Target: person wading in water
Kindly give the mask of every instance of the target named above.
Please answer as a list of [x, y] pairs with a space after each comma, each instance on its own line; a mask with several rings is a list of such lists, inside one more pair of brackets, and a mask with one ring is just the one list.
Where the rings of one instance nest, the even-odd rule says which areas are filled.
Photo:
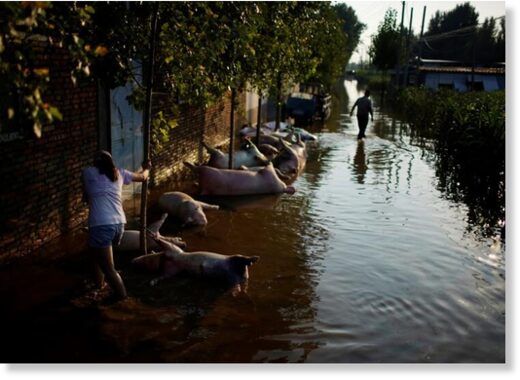
[[367, 127], [369, 115], [370, 114], [372, 123], [373, 121], [373, 115], [372, 102], [369, 97], [371, 92], [367, 89], [364, 96], [357, 99], [351, 110], [350, 115], [352, 116], [355, 107], [357, 106], [357, 116], [359, 131], [358, 136], [358, 140], [365, 138], [365, 131]]
[[89, 205], [89, 217], [88, 221], [89, 231], [88, 244], [92, 254], [96, 272], [96, 284], [100, 289], [103, 285], [105, 277], [115, 294], [116, 299], [124, 299], [127, 294], [124, 284], [114, 265], [112, 246], [120, 243], [124, 230], [126, 219], [122, 205], [122, 187], [132, 182], [143, 182], [148, 179], [150, 162], [143, 163], [143, 169], [136, 173], [123, 169], [117, 169], [110, 153], [103, 151], [98, 151], [95, 156], [93, 165], [83, 170], [82, 176], [84, 199]]

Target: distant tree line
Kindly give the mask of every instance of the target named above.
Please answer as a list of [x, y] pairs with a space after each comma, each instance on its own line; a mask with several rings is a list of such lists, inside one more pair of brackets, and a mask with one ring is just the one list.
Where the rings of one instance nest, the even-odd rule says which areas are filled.
[[[470, 3], [464, 3], [456, 6], [453, 10], [445, 12], [436, 12], [429, 22], [428, 31], [424, 34], [424, 38], [432, 37], [433, 39], [422, 45], [423, 58], [454, 60], [470, 63], [474, 60], [480, 64], [490, 64], [498, 62], [505, 62], [505, 18], [496, 19], [487, 17], [482, 24], [478, 23], [479, 14]], [[436, 35], [444, 38], [435, 39]]]
[[478, 12], [470, 3], [458, 4], [453, 10], [442, 12], [437, 11], [429, 22], [428, 28], [422, 39], [404, 26], [402, 31], [397, 22], [397, 11], [389, 9], [379, 27], [377, 33], [372, 36], [372, 43], [370, 49], [370, 55], [373, 65], [382, 70], [393, 69], [399, 63], [403, 64], [416, 57], [460, 61], [464, 64], [470, 65], [474, 62], [478, 65], [485, 66], [500, 62], [505, 62], [505, 18], [496, 19], [487, 17], [482, 24], [478, 23]]

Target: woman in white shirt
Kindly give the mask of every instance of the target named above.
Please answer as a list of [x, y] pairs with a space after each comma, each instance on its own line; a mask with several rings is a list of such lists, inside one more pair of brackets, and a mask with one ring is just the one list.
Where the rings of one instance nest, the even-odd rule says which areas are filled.
[[89, 203], [89, 216], [88, 220], [89, 230], [88, 243], [94, 257], [96, 273], [96, 282], [99, 287], [103, 286], [105, 278], [114, 291], [117, 298], [122, 299], [126, 297], [126, 290], [123, 282], [114, 265], [112, 246], [120, 243], [124, 230], [126, 219], [122, 205], [122, 186], [134, 182], [143, 182], [147, 180], [149, 175], [149, 163], [143, 165], [143, 169], [136, 173], [123, 169], [116, 168], [110, 153], [105, 151], [98, 151], [95, 156], [93, 166], [85, 168], [82, 174], [84, 198]]

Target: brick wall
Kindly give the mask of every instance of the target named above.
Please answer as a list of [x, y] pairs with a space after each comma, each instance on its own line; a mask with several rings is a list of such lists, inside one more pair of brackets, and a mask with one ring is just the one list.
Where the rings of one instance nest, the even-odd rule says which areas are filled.
[[[97, 106], [97, 90], [94, 82], [82, 82], [74, 86], [70, 79], [70, 64], [63, 49], [48, 52], [42, 47], [38, 57], [39, 65], [50, 67], [51, 80], [44, 100], [58, 106], [64, 119], [51, 126], [44, 126], [42, 139], [27, 138], [11, 141], [0, 140], [0, 176], [2, 183], [0, 190], [0, 264], [31, 254], [40, 255], [47, 253], [44, 244], [85, 224], [88, 212], [86, 205], [81, 200], [82, 193], [80, 177], [81, 169], [92, 164], [92, 158], [98, 147]], [[200, 144], [201, 140], [215, 146], [229, 143], [230, 101], [228, 96], [218, 103], [206, 108], [185, 107], [178, 121], [178, 126], [170, 132], [170, 142], [165, 144], [162, 150], [152, 155], [154, 175], [154, 186], [173, 179], [184, 178], [191, 173], [183, 166], [182, 161], [201, 162], [207, 157]], [[236, 129], [244, 120], [243, 106], [246, 100], [241, 94], [236, 112]], [[156, 109], [167, 108], [157, 104]], [[78, 249], [84, 248], [80, 243]]]
[[96, 85], [92, 82], [84, 82], [73, 85], [70, 78], [71, 67], [64, 50], [45, 51], [44, 47], [38, 47], [37, 61], [50, 68], [51, 81], [44, 97], [46, 101], [58, 105], [63, 117], [63, 121], [44, 127], [41, 140], [30, 137], [13, 141], [0, 143], [0, 176], [2, 183], [0, 190], [0, 263], [25, 255], [61, 234], [78, 226], [85, 220], [87, 210], [81, 201], [81, 188], [80, 175], [81, 169], [91, 163], [93, 155], [97, 147], [96, 108]]
[[[212, 146], [221, 146], [229, 143], [229, 136], [231, 103], [228, 95], [219, 102], [207, 108], [184, 107], [179, 118], [177, 127], [171, 130], [169, 134], [169, 142], [163, 145], [161, 150], [152, 154], [153, 170], [153, 185], [157, 186], [169, 180], [181, 179], [190, 174], [183, 164], [184, 161], [203, 163], [208, 157], [201, 144], [202, 141]], [[244, 95], [238, 95], [238, 107], [235, 112], [235, 127], [237, 131], [244, 119], [242, 110], [244, 103]], [[166, 107], [157, 106], [165, 112]]]

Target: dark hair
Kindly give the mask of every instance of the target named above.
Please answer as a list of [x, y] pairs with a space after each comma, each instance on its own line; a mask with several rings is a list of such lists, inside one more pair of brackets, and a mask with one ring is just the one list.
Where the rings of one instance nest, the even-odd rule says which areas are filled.
[[370, 90], [368, 89], [365, 90], [365, 95], [366, 97], [370, 96]]
[[101, 150], [101, 151], [97, 152], [94, 159], [94, 166], [98, 169], [100, 174], [104, 174], [114, 183], [119, 177], [119, 173], [114, 163], [111, 155], [109, 152]]

